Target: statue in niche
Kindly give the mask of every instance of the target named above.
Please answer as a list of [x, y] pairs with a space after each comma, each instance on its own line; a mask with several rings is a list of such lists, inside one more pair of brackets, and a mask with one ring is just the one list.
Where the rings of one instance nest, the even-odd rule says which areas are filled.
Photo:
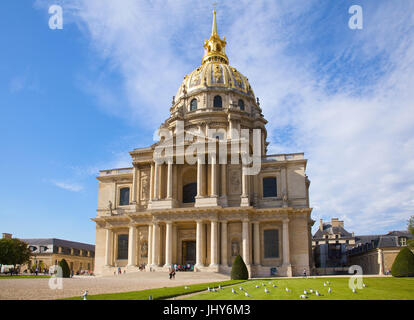
[[111, 201], [109, 201], [108, 209], [109, 209], [111, 217], [113, 214], [113, 205]]
[[232, 251], [232, 256], [238, 256], [240, 252], [239, 242], [237, 241], [233, 241], [232, 244], [232, 248], [231, 253]]
[[149, 188], [148, 177], [146, 176], [144, 176], [141, 181], [142, 185], [142, 193], [141, 197], [143, 201], [144, 200], [148, 199], [149, 192]]
[[147, 258], [148, 256], [148, 245], [147, 241], [144, 241], [141, 246], [141, 257], [143, 258]]
[[283, 203], [283, 207], [288, 207], [288, 197], [286, 192], [284, 192], [282, 198]]

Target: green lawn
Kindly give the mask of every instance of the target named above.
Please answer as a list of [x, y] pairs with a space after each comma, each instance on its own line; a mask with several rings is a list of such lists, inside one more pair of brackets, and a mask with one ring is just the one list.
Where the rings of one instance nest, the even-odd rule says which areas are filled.
[[[189, 300], [301, 300], [300, 295], [304, 295], [304, 290], [317, 290], [324, 296], [317, 296], [314, 294], [308, 294], [310, 300], [414, 300], [414, 278], [364, 278], [365, 288], [361, 289], [357, 289], [357, 293], [353, 293], [348, 284], [350, 278], [312, 278], [302, 279], [292, 279], [274, 280], [270, 279], [249, 281], [240, 285], [235, 285], [216, 292], [204, 292], [185, 298]], [[243, 291], [239, 290], [240, 286], [252, 297], [246, 297]], [[262, 282], [271, 293], [265, 293], [262, 284]], [[238, 294], [233, 294], [231, 288], [235, 289]], [[331, 283], [326, 286], [323, 285], [327, 280]], [[275, 289], [269, 282], [278, 285]], [[287, 293], [286, 288], [291, 289], [291, 292]], [[327, 293], [330, 286], [332, 293]], [[261, 286], [256, 289], [256, 285]]]
[[[364, 281], [366, 287], [362, 289], [357, 289], [357, 293], [353, 293], [348, 284], [350, 278], [295, 278], [293, 279], [271, 279], [240, 281], [225, 281], [209, 283], [189, 285], [186, 290], [183, 286], [173, 287], [169, 287], [131, 292], [94, 295], [89, 295], [87, 300], [148, 300], [150, 295], [156, 300], [183, 296], [182, 298], [190, 300], [300, 300], [304, 290], [310, 291], [310, 289], [317, 290], [324, 296], [317, 296], [314, 294], [309, 294], [310, 300], [414, 300], [414, 278], [365, 278]], [[225, 288], [217, 292], [208, 292], [207, 287], [218, 287], [218, 284]], [[243, 291], [239, 291], [240, 286], [252, 296], [247, 298]], [[81, 297], [74, 297], [64, 300], [81, 300]], [[270, 293], [263, 292], [265, 287], [270, 291]], [[235, 289], [238, 294], [233, 294], [231, 288]], [[324, 286], [326, 281], [330, 281], [330, 285]], [[328, 291], [329, 286], [332, 290], [329, 295]], [[286, 292], [285, 288], [289, 288], [291, 292]], [[192, 293], [196, 293], [191, 296], [184, 296]], [[271, 285], [276, 284], [276, 289]], [[259, 288], [255, 287], [259, 284]]]
[[[88, 295], [88, 300], [148, 300], [151, 294], [154, 300], [161, 299], [166, 299], [176, 297], [181, 295], [204, 291], [207, 290], [208, 286], [212, 287], [214, 286], [218, 287], [219, 285], [226, 286], [236, 284], [244, 283], [246, 281], [228, 280], [230, 281], [225, 281], [210, 283], [188, 285], [188, 289], [185, 289], [185, 286], [172, 287], [168, 287], [155, 289], [149, 289], [140, 291], [120, 293], [106, 294], [92, 295]], [[72, 297], [74, 298], [62, 299], [63, 300], [81, 300], [81, 297]]]

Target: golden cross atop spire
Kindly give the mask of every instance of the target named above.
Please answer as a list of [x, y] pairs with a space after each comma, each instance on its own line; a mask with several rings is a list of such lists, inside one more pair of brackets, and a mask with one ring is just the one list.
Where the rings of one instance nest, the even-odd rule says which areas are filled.
[[[212, 35], [211, 33], [210, 39], [205, 41], [204, 47], [205, 51], [204, 56], [202, 60], [202, 64], [203, 64], [209, 61], [213, 62], [214, 61], [228, 64], [228, 59], [225, 53], [225, 49], [226, 43], [224, 36], [223, 41], [218, 34], [216, 11], [214, 8], [213, 14]], [[218, 3], [213, 3], [214, 7], [215, 7]]]

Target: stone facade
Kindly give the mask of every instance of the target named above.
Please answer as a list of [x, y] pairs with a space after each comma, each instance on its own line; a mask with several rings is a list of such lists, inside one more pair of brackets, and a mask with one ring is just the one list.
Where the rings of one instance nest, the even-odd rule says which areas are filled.
[[[136, 149], [130, 152], [132, 164], [131, 168], [100, 171], [97, 217], [92, 220], [96, 222], [96, 246], [95, 269], [96, 274], [112, 273], [119, 267], [137, 271], [139, 266], [154, 270], [167, 270], [171, 264], [189, 264], [194, 266], [194, 271], [229, 273], [235, 256], [241, 255], [248, 267], [251, 276], [270, 276], [270, 268], [277, 268], [278, 275], [287, 276], [303, 274], [304, 268], [309, 273], [312, 264], [311, 245], [311, 228], [314, 222], [311, 218], [308, 190], [310, 183], [306, 174], [307, 161], [302, 153], [293, 154], [267, 155], [267, 137], [266, 124], [259, 101], [255, 96], [247, 78], [229, 65], [224, 49], [226, 42], [218, 36], [216, 20], [214, 12], [213, 32], [209, 40], [204, 45], [205, 53], [201, 66], [185, 77], [170, 108], [170, 116], [160, 128], [172, 132], [172, 137], [163, 140], [147, 148]], [[223, 146], [227, 147], [225, 154], [210, 152], [198, 153], [193, 164], [186, 162], [180, 163], [179, 158], [184, 156], [182, 149], [176, 147], [170, 160], [161, 164], [155, 160], [156, 148], [168, 140], [177, 141], [181, 126], [187, 136], [202, 137], [219, 149]], [[243, 161], [233, 163], [234, 154], [239, 161], [245, 154], [241, 151], [234, 153], [230, 146], [241, 141], [241, 132], [246, 129], [251, 142], [254, 130], [259, 128], [260, 171], [253, 175], [247, 174], [248, 166]], [[252, 155], [257, 145], [249, 144], [247, 154]], [[186, 139], [184, 148], [189, 148], [190, 143]]]

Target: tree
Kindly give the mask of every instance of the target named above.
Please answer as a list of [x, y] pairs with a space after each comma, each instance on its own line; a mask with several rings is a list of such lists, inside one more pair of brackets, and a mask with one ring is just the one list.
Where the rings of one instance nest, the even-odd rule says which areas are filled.
[[394, 277], [414, 277], [414, 255], [409, 248], [405, 247], [401, 249], [399, 253], [395, 259], [391, 269], [391, 272]]
[[30, 249], [28, 248], [28, 244], [18, 239], [0, 239], [0, 264], [7, 265], [13, 265], [13, 266], [26, 264], [30, 261], [31, 253]]
[[71, 273], [70, 270], [69, 266], [65, 259], [62, 259], [59, 263], [59, 265], [62, 269], [62, 277], [65, 278], [70, 278]]
[[235, 259], [232, 266], [231, 275], [231, 279], [234, 280], [248, 280], [249, 276], [248, 270], [241, 256], [239, 254]]
[[411, 216], [408, 222], [408, 230], [411, 234], [413, 238], [408, 240], [407, 243], [407, 244], [410, 248], [414, 248], [414, 216]]

